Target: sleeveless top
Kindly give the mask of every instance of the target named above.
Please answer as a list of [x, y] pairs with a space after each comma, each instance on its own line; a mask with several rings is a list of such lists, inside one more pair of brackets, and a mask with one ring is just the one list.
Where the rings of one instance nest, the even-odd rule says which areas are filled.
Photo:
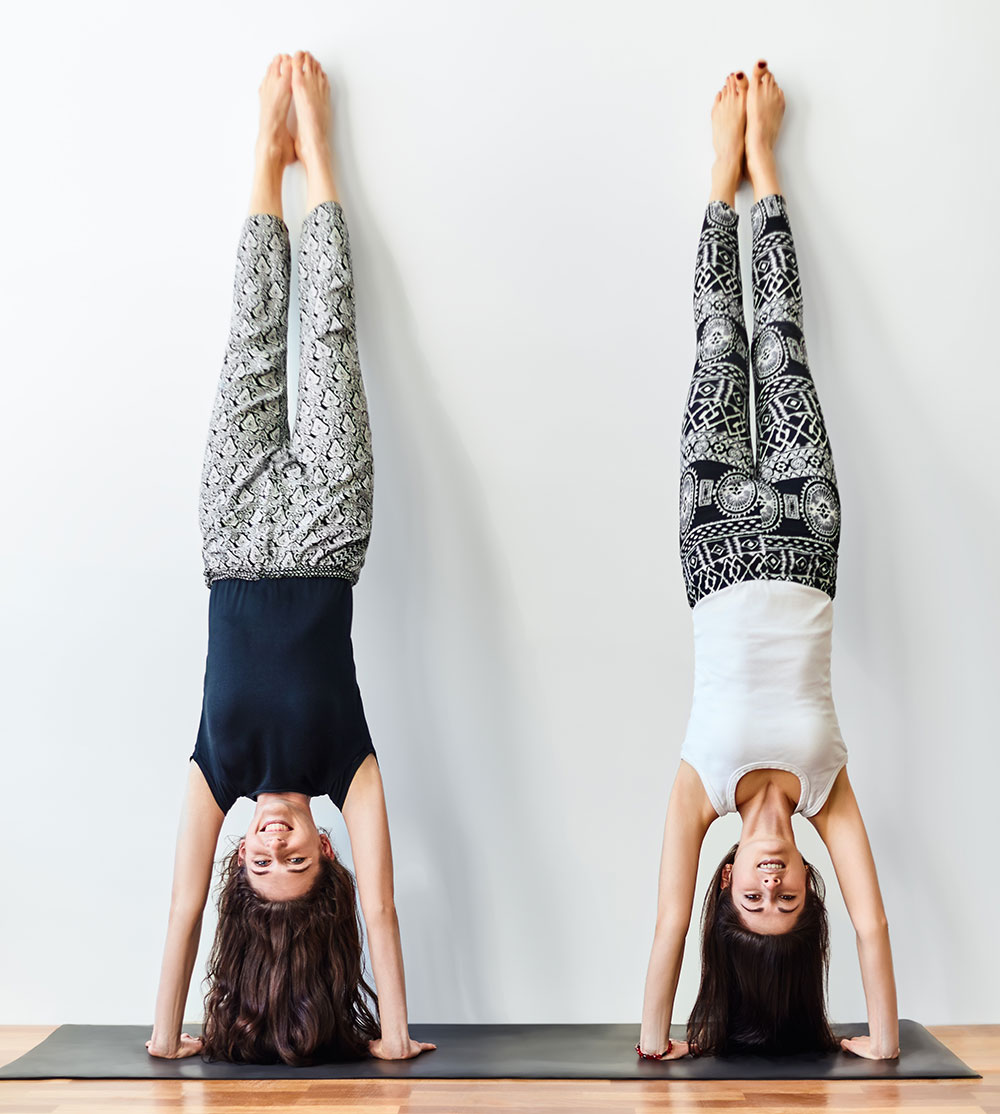
[[736, 811], [735, 792], [741, 776], [754, 769], [779, 769], [798, 775], [802, 792], [794, 811], [810, 818], [823, 807], [838, 773], [848, 761], [832, 699], [830, 661], [833, 612], [831, 598], [821, 590], [795, 582], [774, 580], [746, 580], [705, 596], [693, 608], [695, 667], [693, 703], [680, 756], [697, 770], [710, 800], [719, 816]]
[[219, 579], [210, 588], [208, 647], [201, 721], [192, 759], [197, 762], [215, 799], [225, 814], [241, 795], [254, 799], [262, 792], [297, 792], [312, 796], [327, 795], [341, 809], [355, 772], [367, 755], [375, 753], [357, 685], [351, 638], [353, 599], [350, 581], [333, 576], [295, 576], [254, 580]]

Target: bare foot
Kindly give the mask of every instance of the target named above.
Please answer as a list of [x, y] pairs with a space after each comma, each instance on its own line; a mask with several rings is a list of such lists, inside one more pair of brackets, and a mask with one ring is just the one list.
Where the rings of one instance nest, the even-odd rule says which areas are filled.
[[732, 207], [735, 203], [735, 194], [744, 175], [744, 153], [747, 113], [746, 102], [748, 82], [744, 72], [729, 73], [723, 88], [715, 96], [712, 109], [713, 146], [717, 157], [712, 169], [711, 200], [722, 200]]
[[333, 178], [330, 137], [332, 116], [329, 81], [321, 66], [309, 52], [299, 51], [294, 56], [292, 70], [292, 88], [298, 125], [295, 141], [295, 150], [305, 169], [307, 177], [307, 210], [326, 200], [338, 200]]
[[258, 159], [268, 159], [278, 162], [283, 168], [295, 160], [294, 140], [288, 127], [287, 119], [292, 97], [291, 72], [291, 60], [288, 55], [278, 54], [270, 63], [259, 87], [260, 111], [260, 121], [255, 153]]
[[254, 150], [254, 173], [250, 207], [250, 213], [270, 213], [281, 217], [281, 182], [284, 168], [296, 159], [294, 143], [287, 121], [292, 98], [291, 60], [288, 55], [278, 54], [272, 59], [259, 86], [260, 114], [259, 130]]
[[784, 95], [768, 68], [765, 60], [761, 59], [757, 63], [751, 76], [747, 97], [746, 151], [747, 172], [753, 186], [755, 201], [765, 196], [781, 192], [777, 174], [774, 149], [783, 115], [785, 104]]

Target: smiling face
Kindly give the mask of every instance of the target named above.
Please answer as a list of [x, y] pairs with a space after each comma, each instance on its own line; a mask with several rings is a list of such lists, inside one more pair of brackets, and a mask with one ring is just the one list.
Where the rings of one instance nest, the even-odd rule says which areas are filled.
[[738, 848], [733, 864], [723, 869], [722, 888], [731, 888], [731, 897], [741, 921], [747, 929], [764, 934], [779, 934], [789, 931], [796, 923], [806, 900], [808, 879], [804, 860], [791, 840], [772, 839], [745, 841]]
[[246, 834], [239, 844], [239, 864], [245, 868], [247, 878], [254, 890], [268, 901], [285, 901], [300, 897], [308, 892], [316, 880], [318, 864], [323, 855], [334, 859], [334, 852], [328, 838], [318, 831], [309, 809], [295, 802], [269, 795], [266, 799], [259, 800]]

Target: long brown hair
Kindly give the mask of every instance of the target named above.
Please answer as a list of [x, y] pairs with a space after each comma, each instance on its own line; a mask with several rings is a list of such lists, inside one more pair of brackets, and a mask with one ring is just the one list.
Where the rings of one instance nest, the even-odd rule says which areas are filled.
[[352, 874], [337, 860], [321, 855], [315, 882], [304, 896], [288, 901], [267, 901], [254, 890], [238, 860], [238, 847], [221, 863], [218, 921], [205, 981], [208, 985], [204, 1006], [203, 1056], [231, 1062], [304, 1064], [324, 1060], [358, 1059], [368, 1055], [367, 1041], [379, 1038], [376, 996], [364, 976], [361, 932]]
[[721, 1054], [745, 1052], [772, 1054], [833, 1050], [838, 1047], [829, 1024], [826, 1009], [826, 992], [829, 961], [829, 927], [824, 901], [826, 888], [817, 870], [806, 862], [807, 885], [803, 907], [791, 930], [782, 934], [763, 934], [746, 929], [732, 900], [732, 887], [721, 888], [724, 868], [734, 862], [738, 844], [731, 849], [715, 872], [704, 903], [701, 927], [701, 986], [687, 1026], [687, 1039], [699, 1052]]

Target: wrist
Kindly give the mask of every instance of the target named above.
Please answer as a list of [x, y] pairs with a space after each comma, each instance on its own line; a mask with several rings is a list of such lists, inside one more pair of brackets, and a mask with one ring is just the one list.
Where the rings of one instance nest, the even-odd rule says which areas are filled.
[[640, 1042], [635, 1046], [635, 1050], [641, 1059], [661, 1060], [670, 1053], [673, 1047], [672, 1042], [668, 1036], [666, 1042], [666, 1046], [660, 1051], [644, 1051]]

